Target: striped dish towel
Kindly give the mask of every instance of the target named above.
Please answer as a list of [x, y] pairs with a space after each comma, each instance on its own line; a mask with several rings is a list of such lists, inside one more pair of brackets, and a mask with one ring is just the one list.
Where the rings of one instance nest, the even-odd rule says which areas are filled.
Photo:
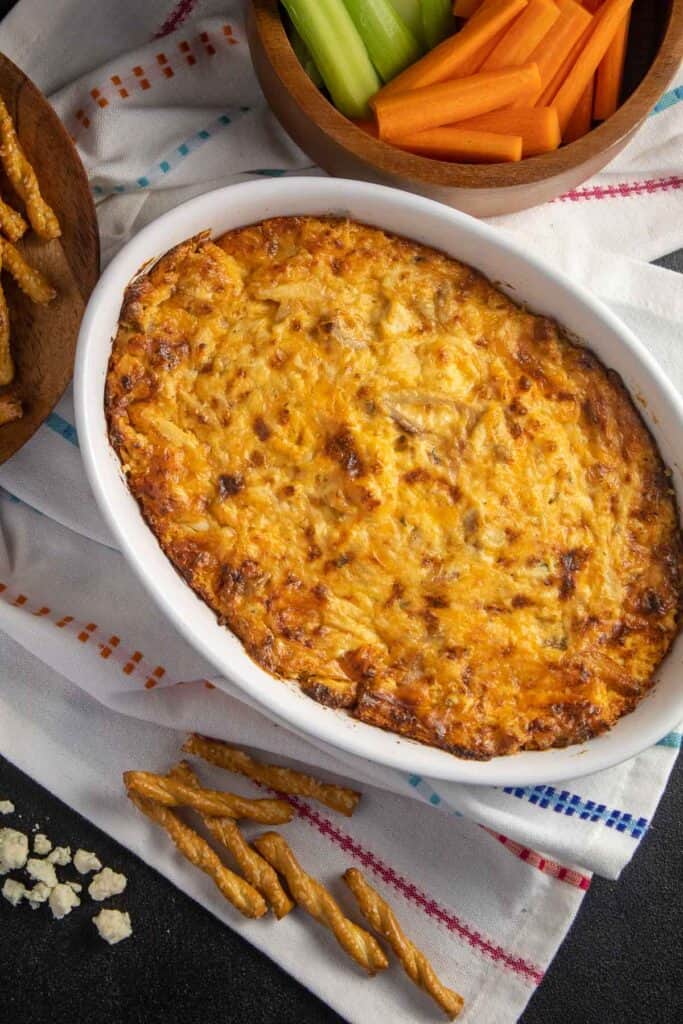
[[[395, 972], [367, 984], [349, 985], [355, 973], [298, 914], [276, 924], [244, 921], [216, 902], [210, 883], [191, 870], [125, 804], [119, 782], [123, 768], [162, 768], [177, 755], [181, 729], [209, 732], [359, 782], [365, 795], [358, 815], [343, 820], [302, 800], [288, 832], [304, 864], [328, 881], [356, 863], [392, 901], [408, 929], [467, 1000], [464, 1020], [500, 1024], [517, 1019], [574, 918], [593, 871], [615, 878], [638, 848], [675, 760], [680, 732], [618, 769], [558, 786], [484, 790], [436, 783], [327, 751], [269, 722], [178, 637], [147, 599], [100, 518], [84, 479], [68, 394], [31, 442], [0, 471], [0, 618], [3, 671], [0, 680], [0, 751], [49, 789], [141, 855], [302, 981], [350, 1021], [418, 1019], [424, 1006]], [[109, 4], [79, 0], [23, 0], [0, 27], [0, 47], [48, 93], [80, 149], [97, 202], [105, 261], [144, 224], [179, 202], [211, 187], [260, 175], [318, 172], [277, 126], [264, 104], [249, 63], [241, 3], [216, 0]], [[683, 244], [680, 159], [683, 87], [667, 93], [631, 146], [595, 180], [543, 208], [497, 220], [501, 230], [512, 231], [601, 296], [642, 338], [683, 388], [678, 352], [683, 305], [679, 278], [645, 262]]]

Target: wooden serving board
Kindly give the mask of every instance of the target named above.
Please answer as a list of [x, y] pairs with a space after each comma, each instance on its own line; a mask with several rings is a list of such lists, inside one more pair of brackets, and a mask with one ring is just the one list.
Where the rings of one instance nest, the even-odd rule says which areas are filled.
[[[57, 214], [63, 235], [57, 240], [43, 241], [30, 229], [18, 245], [30, 262], [41, 270], [57, 290], [57, 297], [47, 306], [34, 305], [17, 287], [6, 272], [1, 276], [10, 315], [12, 349], [16, 367], [16, 378], [9, 389], [23, 401], [24, 417], [20, 420], [0, 427], [0, 464], [4, 462], [30, 438], [54, 407], [71, 379], [78, 331], [85, 305], [99, 275], [99, 242], [95, 210], [85, 172], [71, 139], [48, 101], [18, 67], [0, 53], [0, 93], [14, 121], [20, 142], [37, 175], [42, 193]], [[0, 192], [5, 200], [23, 213], [23, 206], [3, 174], [0, 178]]]

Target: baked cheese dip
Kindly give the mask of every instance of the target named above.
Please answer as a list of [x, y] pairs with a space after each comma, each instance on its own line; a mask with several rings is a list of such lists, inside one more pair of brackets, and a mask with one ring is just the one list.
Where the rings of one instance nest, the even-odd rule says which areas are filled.
[[374, 228], [341, 219], [287, 216], [230, 232], [215, 241], [203, 233], [170, 251], [128, 287], [108, 369], [106, 402], [109, 435], [143, 515], [176, 568], [267, 672], [296, 682], [312, 698], [373, 724], [472, 759], [579, 742], [607, 729], [643, 697], [678, 631], [681, 587], [681, 542], [676, 501], [668, 472], [621, 379], [549, 320], [521, 308], [475, 271], [444, 254]]

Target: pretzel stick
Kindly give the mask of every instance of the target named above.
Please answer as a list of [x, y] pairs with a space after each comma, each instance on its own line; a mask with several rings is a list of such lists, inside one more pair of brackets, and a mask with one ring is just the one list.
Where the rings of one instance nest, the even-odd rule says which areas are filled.
[[264, 799], [250, 800], [231, 793], [192, 787], [177, 779], [142, 771], [129, 771], [124, 773], [126, 788], [132, 790], [142, 796], [170, 807], [179, 806], [188, 806], [208, 816], [228, 816], [236, 819], [245, 818], [267, 824], [278, 824], [290, 821], [293, 815], [293, 809], [283, 801], [275, 799]]
[[11, 117], [3, 100], [0, 97], [0, 158], [10, 181], [16, 192], [24, 201], [29, 222], [40, 236], [46, 239], [53, 239], [61, 234], [59, 223], [52, 209], [43, 199], [34, 170], [26, 157], [20, 144]]
[[0, 395], [0, 426], [4, 425], [22, 418], [23, 414], [23, 410], [20, 400], [10, 394]]
[[137, 793], [127, 790], [128, 797], [140, 811], [166, 831], [180, 852], [188, 861], [211, 877], [225, 898], [245, 916], [251, 918], [260, 918], [268, 911], [265, 902], [260, 894], [247, 882], [224, 865], [206, 841], [192, 829], [186, 825], [169, 809], [154, 801], [140, 797]]
[[312, 798], [347, 816], [351, 816], [360, 798], [360, 794], [354, 790], [337, 785], [324, 783], [309, 775], [286, 767], [260, 763], [245, 752], [220, 741], [196, 734], [191, 734], [183, 746], [183, 751], [200, 757], [206, 761], [233, 772], [238, 772], [279, 792]]
[[0, 228], [9, 239], [13, 242], [18, 241], [27, 230], [27, 225], [24, 219], [19, 212], [15, 210], [0, 198]]
[[[292, 910], [294, 905], [283, 889], [273, 868], [249, 845], [235, 821], [228, 817], [210, 817], [202, 814], [202, 820], [214, 837], [225, 846], [235, 859], [247, 881], [262, 894], [274, 911], [279, 920]], [[196, 787], [200, 786], [197, 776], [187, 762], [183, 761], [171, 769], [170, 776], [184, 781], [189, 785]]]
[[27, 262], [21, 253], [12, 243], [5, 239], [0, 239], [0, 245], [2, 249], [2, 266], [7, 269], [14, 278], [21, 289], [30, 299], [39, 304], [45, 304], [51, 301], [56, 295], [55, 290], [41, 273]]
[[[0, 282], [0, 385], [8, 385], [12, 380], [15, 372], [10, 345], [10, 326], [9, 313], [4, 292]], [[0, 247], [0, 271], [2, 267], [2, 251]], [[6, 419], [2, 421], [10, 423], [11, 419]]]
[[454, 1019], [463, 1008], [463, 999], [459, 994], [443, 985], [439, 980], [427, 958], [406, 936], [400, 926], [391, 908], [369, 884], [357, 869], [349, 868], [343, 877], [356, 899], [363, 915], [375, 931], [382, 935], [389, 943], [401, 963], [404, 970], [415, 984], [429, 994], [442, 1008], [450, 1019]]
[[282, 836], [274, 832], [268, 832], [255, 839], [253, 845], [285, 879], [291, 894], [297, 903], [322, 924], [329, 928], [346, 953], [371, 975], [388, 966], [388, 961], [377, 941], [367, 932], [346, 917], [333, 897], [321, 883], [306, 873], [298, 863], [292, 851]]

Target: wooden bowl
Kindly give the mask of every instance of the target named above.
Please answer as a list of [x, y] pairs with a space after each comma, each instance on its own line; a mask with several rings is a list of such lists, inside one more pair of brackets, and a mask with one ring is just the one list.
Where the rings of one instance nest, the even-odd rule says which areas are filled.
[[[59, 239], [44, 242], [30, 229], [18, 245], [30, 262], [41, 270], [57, 290], [57, 297], [46, 306], [34, 305], [5, 273], [2, 279], [10, 316], [12, 350], [16, 368], [15, 380], [7, 390], [18, 395], [24, 407], [24, 418], [0, 427], [0, 464], [7, 460], [30, 438], [54, 407], [71, 379], [78, 331], [85, 305], [99, 275], [99, 242], [95, 211], [86, 175], [73, 143], [54, 110], [33, 83], [8, 59], [0, 54], [0, 93], [13, 119], [20, 142], [37, 175], [42, 193], [57, 215], [63, 232]], [[23, 212], [23, 206], [7, 181], [3, 179], [0, 191], [9, 204]]]
[[248, 34], [252, 57], [259, 81], [271, 108], [292, 138], [316, 163], [331, 174], [389, 184], [434, 198], [471, 214], [484, 217], [509, 213], [543, 203], [577, 186], [605, 166], [624, 147], [671, 82], [683, 53], [683, 0], [635, 0], [624, 91], [628, 98], [611, 118], [579, 140], [552, 153], [530, 158], [515, 164], [477, 165], [446, 163], [403, 152], [369, 136], [338, 112], [313, 84], [295, 57], [284, 29], [277, 0], [251, 0], [248, 21]]

